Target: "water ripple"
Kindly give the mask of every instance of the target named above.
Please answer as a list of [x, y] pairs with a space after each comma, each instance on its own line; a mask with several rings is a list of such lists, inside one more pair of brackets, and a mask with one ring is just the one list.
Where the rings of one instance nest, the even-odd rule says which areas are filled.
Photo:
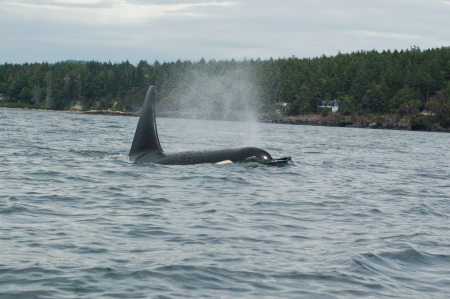
[[[274, 157], [292, 156], [294, 162], [286, 167], [256, 167], [252, 165], [210, 165], [172, 166], [130, 163], [126, 157], [138, 118], [95, 116], [0, 109], [0, 129], [5, 133], [0, 144], [0, 298], [360, 298], [447, 298], [450, 291], [449, 219], [450, 209], [448, 202], [450, 170], [447, 134], [261, 124], [260, 147], [268, 149]], [[238, 143], [234, 137], [245, 124], [178, 119], [158, 119], [162, 146], [169, 151], [249, 145]]]

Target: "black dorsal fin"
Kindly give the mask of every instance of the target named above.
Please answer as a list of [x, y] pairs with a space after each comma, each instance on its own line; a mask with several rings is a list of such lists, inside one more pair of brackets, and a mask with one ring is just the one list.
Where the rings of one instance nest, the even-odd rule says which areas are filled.
[[151, 151], [157, 151], [162, 152], [158, 136], [156, 123], [155, 118], [155, 112], [154, 107], [155, 95], [154, 86], [150, 86], [147, 92], [136, 130], [132, 145], [129, 153], [129, 157], [134, 160], [147, 153]]

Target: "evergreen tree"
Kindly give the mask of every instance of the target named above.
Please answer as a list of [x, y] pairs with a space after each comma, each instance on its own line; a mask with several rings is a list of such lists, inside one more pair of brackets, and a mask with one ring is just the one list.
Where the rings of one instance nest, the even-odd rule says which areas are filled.
[[[66, 109], [80, 101], [85, 109], [103, 109], [134, 110], [141, 106], [148, 85], [155, 85], [157, 92], [157, 100], [171, 109], [181, 109], [179, 94], [193, 83], [191, 79], [202, 74], [204, 79], [216, 82], [228, 74], [238, 74], [237, 70], [243, 70], [247, 74], [245, 83], [251, 86], [260, 102], [255, 106], [260, 106], [262, 111], [272, 112], [276, 103], [290, 103], [290, 114], [309, 113], [317, 113], [318, 101], [336, 100], [340, 102], [339, 112], [345, 115], [372, 113], [398, 113], [402, 115], [418, 115], [424, 108], [432, 112], [441, 125], [446, 126], [448, 117], [447, 111], [450, 75], [450, 47], [422, 50], [416, 47], [406, 50], [384, 51], [380, 53], [376, 51], [360, 51], [351, 53], [300, 59], [296, 57], [263, 60], [257, 59], [207, 61], [203, 58], [198, 61], [155, 62], [151, 64], [142, 59], [136, 66], [127, 61], [120, 63], [90, 61], [86, 62], [65, 61], [52, 64], [44, 63], [6, 64], [0, 65], [0, 92], [6, 99], [0, 104], [12, 107], [44, 107], [48, 109]], [[242, 91], [228, 83], [230, 96], [236, 99], [232, 106], [238, 111], [246, 100]], [[220, 102], [223, 97], [216, 95], [216, 108], [224, 106]], [[204, 90], [208, 90], [207, 81], [198, 82]], [[197, 98], [200, 108], [205, 98]], [[215, 93], [209, 91], [202, 94], [211, 96]], [[241, 79], [236, 75], [236, 83]]]

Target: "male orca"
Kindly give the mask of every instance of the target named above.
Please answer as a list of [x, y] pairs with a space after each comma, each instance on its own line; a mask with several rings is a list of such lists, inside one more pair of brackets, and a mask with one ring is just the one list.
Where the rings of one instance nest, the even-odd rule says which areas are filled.
[[154, 101], [155, 97], [154, 87], [150, 86], [147, 92], [131, 148], [129, 154], [129, 160], [133, 162], [152, 163], [170, 165], [184, 165], [206, 163], [239, 162], [256, 162], [271, 165], [276, 165], [285, 164], [292, 159], [289, 157], [278, 159], [273, 159], [269, 153], [259, 148], [251, 147], [206, 151], [189, 151], [173, 154], [165, 154], [160, 146], [155, 119]]

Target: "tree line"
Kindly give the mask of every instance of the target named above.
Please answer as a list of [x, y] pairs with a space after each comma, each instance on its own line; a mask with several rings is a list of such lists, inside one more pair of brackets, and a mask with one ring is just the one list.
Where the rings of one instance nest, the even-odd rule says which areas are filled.
[[[243, 80], [252, 87], [257, 96], [259, 112], [272, 112], [277, 103], [289, 103], [286, 113], [292, 115], [318, 113], [318, 102], [335, 100], [340, 103], [339, 113], [344, 115], [359, 114], [384, 114], [417, 115], [426, 109], [441, 126], [450, 127], [450, 47], [445, 47], [423, 50], [415, 46], [407, 50], [363, 51], [310, 58], [300, 58], [294, 57], [264, 60], [256, 59], [209, 61], [202, 59], [198, 61], [154, 62], [149, 64], [145, 59], [134, 65], [127, 61], [120, 63], [89, 61], [66, 61], [55, 63], [34, 63], [14, 64], [6, 63], [0, 66], [0, 93], [3, 97], [0, 106], [67, 110], [77, 103], [85, 110], [92, 109], [106, 109], [129, 111], [137, 109], [142, 103], [148, 85], [155, 85], [160, 104], [167, 109], [179, 109], [181, 106], [177, 97], [183, 88], [187, 88], [194, 77], [199, 78], [198, 74], [202, 74], [205, 91], [209, 88], [207, 79], [214, 78], [236, 77], [236, 81]], [[233, 89], [233, 82], [227, 79], [223, 84], [228, 84], [229, 89]]]

